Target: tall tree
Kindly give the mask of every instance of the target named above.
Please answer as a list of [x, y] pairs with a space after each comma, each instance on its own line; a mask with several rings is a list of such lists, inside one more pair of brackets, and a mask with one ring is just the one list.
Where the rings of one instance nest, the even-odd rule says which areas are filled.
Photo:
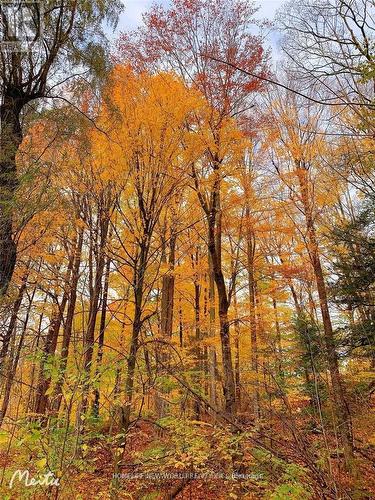
[[254, 15], [257, 9], [250, 3], [240, 0], [213, 1], [209, 0], [174, 0], [169, 10], [155, 4], [144, 18], [144, 25], [135, 32], [128, 34], [123, 34], [119, 41], [119, 56], [129, 61], [138, 70], [166, 67], [178, 72], [187, 84], [199, 89], [205, 97], [213, 110], [209, 123], [212, 136], [211, 149], [207, 151], [207, 159], [212, 170], [213, 181], [206, 199], [201, 190], [196, 167], [192, 171], [194, 185], [207, 221], [207, 245], [212, 265], [212, 271], [218, 295], [221, 340], [224, 376], [224, 391], [227, 411], [235, 411], [235, 385], [231, 349], [228, 313], [230, 302], [222, 268], [221, 241], [221, 191], [222, 181], [225, 174], [225, 159], [223, 155], [221, 142], [222, 130], [226, 128], [228, 119], [245, 111], [251, 107], [250, 96], [264, 87], [261, 80], [237, 72], [230, 66], [217, 60], [222, 60], [242, 66], [250, 72], [263, 76], [267, 73], [267, 54], [263, 50], [261, 37], [252, 32], [251, 27], [255, 25]]
[[[120, 1], [95, 1], [88, 3], [75, 0], [68, 1], [52, 0], [45, 2], [18, 2], [0, 5], [0, 26], [3, 38], [0, 47], [0, 121], [1, 125], [0, 140], [1, 147], [0, 162], [0, 295], [6, 293], [15, 266], [17, 250], [13, 232], [14, 195], [19, 182], [16, 157], [23, 137], [22, 121], [30, 103], [38, 99], [62, 97], [61, 88], [69, 79], [77, 76], [76, 66], [98, 73], [105, 68], [103, 43], [105, 39], [102, 24], [104, 19], [114, 26], [121, 8]], [[14, 17], [23, 13], [28, 23], [28, 30], [34, 34], [33, 44], [24, 46], [23, 30], [18, 33], [13, 33]]]

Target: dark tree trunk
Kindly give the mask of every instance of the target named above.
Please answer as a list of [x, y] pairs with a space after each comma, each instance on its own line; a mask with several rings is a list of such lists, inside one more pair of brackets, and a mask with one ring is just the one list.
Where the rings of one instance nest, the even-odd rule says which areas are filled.
[[[209, 254], [208, 257], [209, 271], [208, 275], [209, 285], [208, 296], [209, 294], [209, 334], [210, 338], [215, 338], [215, 320], [216, 316], [215, 301], [215, 284], [212, 267], [212, 260]], [[217, 370], [217, 362], [216, 349], [214, 345], [210, 345], [208, 351], [208, 368], [210, 383], [210, 388], [209, 392], [210, 398], [210, 403], [216, 408], [217, 400], [216, 376]]]
[[3, 102], [0, 107], [0, 122], [1, 126], [0, 131], [0, 296], [6, 293], [13, 274], [16, 261], [16, 246], [13, 236], [14, 195], [18, 184], [16, 161], [16, 155], [19, 147], [22, 141], [22, 131], [20, 121], [20, 114], [25, 101], [17, 96], [4, 95]]
[[232, 360], [230, 337], [230, 325], [228, 315], [230, 303], [228, 296], [222, 268], [222, 255], [221, 244], [222, 236], [221, 217], [220, 194], [221, 174], [220, 169], [221, 161], [216, 154], [212, 163], [215, 179], [210, 194], [209, 202], [206, 198], [204, 194], [200, 191], [198, 178], [193, 164], [193, 175], [196, 191], [201, 205], [205, 213], [208, 227], [208, 249], [212, 266], [212, 273], [216, 286], [218, 297], [218, 306], [220, 329], [220, 334], [223, 368], [223, 389], [225, 404], [225, 410], [229, 413], [234, 413], [236, 409], [236, 402], [235, 379]]
[[[55, 304], [54, 310], [44, 344], [42, 357], [39, 370], [35, 403], [34, 412], [35, 413], [41, 416], [46, 415], [49, 397], [47, 392], [50, 386], [51, 380], [50, 376], [46, 371], [46, 366], [52, 356], [54, 356], [56, 350], [58, 335], [62, 319], [62, 312], [59, 304]], [[45, 424], [46, 420], [41, 419]]]
[[139, 341], [142, 325], [142, 313], [144, 286], [144, 280], [149, 248], [149, 234], [140, 243], [140, 249], [139, 260], [137, 263], [137, 267], [134, 271], [133, 289], [134, 289], [135, 306], [133, 320], [132, 334], [128, 359], [127, 362], [127, 374], [125, 384], [125, 389], [126, 403], [122, 413], [122, 425], [125, 433], [127, 431], [130, 424], [131, 408], [133, 399], [135, 371], [137, 354]]
[[61, 360], [59, 368], [59, 376], [54, 391], [54, 396], [52, 406], [55, 416], [59, 411], [62, 398], [62, 389], [67, 363], [72, 331], [77, 295], [77, 289], [79, 277], [79, 271], [81, 260], [81, 254], [83, 242], [83, 230], [79, 229], [78, 239], [74, 254], [74, 260], [71, 277], [71, 282], [69, 290], [69, 295], [67, 311], [62, 337], [62, 343], [60, 356]]
[[168, 339], [170, 339], [172, 334], [173, 322], [175, 279], [173, 272], [175, 264], [175, 258], [176, 236], [175, 232], [172, 227], [171, 232], [169, 250], [169, 262], [168, 260], [169, 268], [168, 272], [163, 277], [162, 283], [161, 306], [161, 334]]
[[19, 310], [21, 305], [26, 288], [27, 284], [28, 270], [27, 270], [22, 279], [22, 283], [19, 289], [17, 297], [14, 303], [12, 312], [8, 327], [2, 340], [2, 346], [0, 352], [0, 371], [2, 371], [4, 362], [8, 352], [10, 340], [14, 330], [18, 315]]
[[223, 389], [225, 404], [225, 410], [229, 413], [234, 413], [236, 409], [235, 407], [236, 403], [235, 380], [232, 359], [230, 336], [230, 326], [228, 314], [230, 303], [228, 297], [226, 286], [222, 269], [221, 246], [221, 213], [219, 184], [216, 184], [212, 192], [211, 209], [208, 216], [208, 247], [211, 258], [213, 274], [218, 295], [218, 308], [220, 328], [220, 335], [222, 351], [223, 373]]
[[239, 317], [239, 313], [237, 303], [237, 293], [235, 285], [233, 291], [233, 303], [235, 315], [235, 322], [234, 326], [235, 332], [234, 344], [235, 358], [235, 373], [236, 395], [236, 399], [237, 409], [240, 409], [241, 403], [241, 388], [240, 365], [240, 336]]
[[247, 227], [246, 236], [246, 248], [248, 280], [249, 302], [250, 335], [251, 345], [251, 368], [254, 379], [254, 382], [252, 398], [254, 419], [258, 419], [260, 411], [258, 371], [258, 338], [256, 315], [256, 288], [254, 267], [255, 251], [255, 237], [250, 225], [250, 210], [248, 205], [246, 208]]
[[[49, 396], [48, 392], [51, 384], [51, 378], [49, 374], [45, 373], [45, 367], [50, 357], [55, 356], [57, 345], [58, 337], [64, 314], [69, 295], [68, 288], [74, 263], [74, 253], [69, 260], [68, 266], [64, 280], [64, 289], [63, 296], [60, 304], [57, 299], [53, 312], [51, 320], [44, 346], [37, 386], [37, 393], [34, 410], [36, 414], [45, 415], [49, 409]], [[41, 420], [46, 424], [46, 419]]]
[[104, 282], [102, 300], [101, 314], [100, 323], [98, 344], [98, 348], [96, 366], [96, 379], [97, 386], [94, 392], [93, 410], [93, 414], [95, 417], [99, 417], [100, 399], [100, 392], [99, 387], [100, 379], [99, 374], [100, 368], [102, 364], [104, 344], [104, 340], [106, 325], [107, 306], [108, 300], [109, 273], [110, 269], [110, 260], [108, 257], [107, 260], [105, 270]]
[[[160, 328], [162, 337], [169, 341], [171, 340], [173, 326], [174, 304], [175, 282], [174, 272], [175, 262], [176, 233], [172, 224], [169, 243], [168, 272], [164, 275], [162, 280], [161, 303], [161, 319]], [[157, 413], [160, 418], [164, 416], [166, 411], [165, 401], [157, 391], [155, 403]], [[156, 355], [157, 362], [165, 364], [168, 364], [168, 354], [163, 351], [161, 353]], [[164, 256], [163, 261], [166, 263], [165, 251]]]
[[[105, 248], [107, 241], [109, 225], [109, 213], [99, 211], [100, 216], [99, 229], [100, 232], [98, 249], [95, 252], [96, 266], [95, 277], [90, 287], [90, 299], [89, 312], [87, 326], [84, 338], [84, 351], [83, 355], [84, 361], [84, 369], [86, 378], [82, 401], [82, 412], [85, 413], [87, 406], [87, 402], [89, 387], [95, 340], [95, 330], [97, 317], [99, 309], [99, 301], [102, 291], [102, 283], [106, 259]], [[91, 269], [90, 274], [93, 275], [93, 261], [94, 245], [91, 241], [90, 256], [90, 265]]]
[[[14, 358], [10, 361], [10, 365], [6, 376], [4, 394], [3, 400], [0, 412], [0, 427], [7, 413], [10, 397], [11, 391], [16, 373], [24, 341], [29, 319], [31, 309], [36, 291], [35, 287], [30, 297], [29, 304], [23, 323], [23, 328], [19, 340]], [[14, 329], [13, 335], [16, 335], [16, 330]]]

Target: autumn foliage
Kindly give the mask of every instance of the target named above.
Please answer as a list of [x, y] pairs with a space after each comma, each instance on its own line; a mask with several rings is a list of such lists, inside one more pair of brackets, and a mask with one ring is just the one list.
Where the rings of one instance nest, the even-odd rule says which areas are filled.
[[[304, 96], [298, 90], [277, 84], [263, 37], [268, 23], [258, 21], [256, 6], [245, 0], [173, 0], [169, 7], [153, 4], [138, 30], [121, 34], [112, 52], [112, 66], [97, 88], [87, 88], [81, 80], [65, 89], [74, 106], [66, 102], [31, 119], [16, 157], [19, 186], [15, 192], [13, 222], [17, 261], [11, 284], [1, 299], [0, 401], [0, 456], [4, 498], [10, 498], [8, 484], [14, 469], [29, 468], [34, 475], [52, 472], [61, 486], [36, 486], [35, 498], [185, 498], [267, 498], [272, 499], [371, 498], [375, 493], [372, 471], [375, 449], [373, 398], [375, 379], [374, 331], [373, 134], [368, 124], [373, 118], [373, 104], [342, 107], [342, 98], [325, 102]], [[14, 487], [14, 498], [27, 498], [27, 488], [19, 481]], [[361, 77], [364, 86], [371, 76], [366, 64]]]

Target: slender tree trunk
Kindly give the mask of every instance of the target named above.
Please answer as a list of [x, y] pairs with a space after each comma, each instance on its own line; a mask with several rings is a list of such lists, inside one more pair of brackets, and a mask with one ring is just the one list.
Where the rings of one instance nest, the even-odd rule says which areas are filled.
[[247, 229], [246, 234], [246, 248], [247, 264], [248, 280], [249, 302], [250, 335], [251, 345], [251, 367], [253, 379], [254, 381], [252, 398], [253, 412], [256, 421], [259, 417], [259, 410], [260, 412], [259, 402], [260, 398], [259, 393], [258, 368], [258, 338], [256, 315], [256, 288], [254, 267], [255, 251], [255, 237], [250, 225], [250, 209], [247, 205], [246, 210]]
[[[196, 346], [195, 350], [196, 354], [196, 366], [197, 372], [195, 379], [195, 383], [200, 387], [203, 383], [202, 376], [204, 365], [204, 361], [203, 354], [200, 343], [202, 339], [201, 335], [200, 318], [200, 304], [201, 288], [200, 284], [198, 280], [198, 276], [195, 276], [194, 281], [194, 311], [195, 333], [195, 342]], [[196, 398], [194, 401], [194, 407], [193, 409], [197, 420], [201, 419], [200, 418], [201, 408], [200, 403]]]
[[[215, 336], [215, 325], [216, 319], [215, 296], [215, 284], [213, 274], [212, 264], [212, 260], [209, 253], [208, 257], [209, 269], [208, 277], [209, 281], [209, 336], [212, 340]], [[217, 403], [216, 377], [217, 367], [217, 362], [216, 349], [214, 345], [210, 345], [208, 352], [208, 367], [210, 383], [210, 402], [213, 407], [216, 407]]]
[[236, 288], [234, 285], [233, 294], [233, 304], [235, 316], [235, 322], [234, 326], [235, 332], [234, 344], [235, 356], [235, 372], [236, 394], [236, 399], [237, 409], [241, 408], [240, 407], [241, 401], [241, 395], [240, 364], [240, 353], [239, 340], [240, 336], [239, 319], [239, 315], [237, 301], [237, 295]]
[[[37, 368], [35, 363], [32, 363], [32, 369], [30, 379], [30, 387], [26, 405], [25, 406], [25, 413], [32, 412], [34, 406], [35, 396], [35, 391], [34, 384], [36, 371]], [[40, 339], [41, 339], [40, 332], [38, 334], [32, 347], [34, 352], [38, 352], [39, 350]], [[42, 312], [39, 316], [38, 327], [37, 331], [41, 332], [44, 315]]]
[[111, 260], [108, 257], [107, 260], [105, 270], [104, 282], [103, 291], [101, 313], [98, 346], [97, 358], [96, 363], [96, 382], [97, 386], [94, 392], [93, 410], [93, 414], [95, 417], [99, 417], [100, 397], [100, 391], [99, 389], [100, 379], [99, 375], [103, 357], [104, 341], [105, 332], [106, 326], [106, 320], [108, 297], [109, 276]]
[[172, 335], [173, 321], [174, 301], [175, 283], [174, 271], [175, 261], [176, 233], [172, 226], [169, 244], [169, 255], [168, 264], [169, 268], [167, 273], [163, 277], [162, 282], [161, 305], [161, 334], [168, 339], [170, 339]]
[[180, 348], [182, 348], [184, 344], [184, 337], [183, 318], [182, 309], [181, 292], [179, 295], [179, 344]]
[[205, 213], [208, 227], [208, 249], [211, 259], [213, 275], [217, 290], [219, 319], [223, 369], [223, 391], [225, 403], [225, 410], [229, 413], [234, 413], [236, 404], [235, 381], [232, 359], [230, 336], [230, 325], [228, 315], [230, 303], [228, 296], [222, 268], [222, 253], [221, 249], [222, 231], [221, 217], [220, 194], [221, 174], [220, 169], [221, 161], [216, 153], [212, 165], [214, 172], [214, 182], [210, 194], [210, 199], [208, 203], [199, 188], [199, 181], [193, 164], [193, 176], [199, 201]]
[[127, 374], [125, 384], [125, 390], [126, 402], [122, 414], [122, 425], [125, 433], [128, 429], [130, 424], [131, 409], [133, 398], [136, 361], [139, 341], [142, 325], [142, 313], [144, 280], [149, 247], [148, 238], [146, 237], [140, 244], [140, 253], [139, 260], [137, 263], [137, 267], [134, 271], [134, 279], [133, 283], [135, 303], [132, 332], [129, 354], [127, 362]]
[[[173, 223], [170, 231], [168, 265], [168, 272], [162, 277], [161, 306], [161, 321], [160, 328], [162, 337], [169, 341], [172, 337], [174, 306], [175, 282], [174, 270], [175, 266], [176, 233]], [[166, 411], [166, 403], [157, 391], [155, 400], [157, 414], [160, 418], [164, 416]], [[156, 353], [156, 359], [161, 361], [164, 364], [168, 364], [168, 355], [163, 349], [160, 354]], [[166, 263], [165, 251], [164, 254], [163, 262]]]
[[232, 359], [230, 339], [230, 326], [228, 312], [230, 304], [228, 298], [226, 286], [222, 269], [221, 254], [221, 211], [219, 197], [219, 187], [217, 186], [213, 192], [212, 208], [208, 218], [208, 247], [212, 261], [213, 274], [218, 295], [218, 306], [220, 330], [220, 335], [222, 351], [223, 373], [223, 389], [225, 404], [225, 410], [229, 413], [234, 413], [236, 401], [235, 386], [235, 380]]
[[23, 298], [26, 288], [29, 271], [28, 268], [22, 278], [21, 286], [19, 288], [17, 297], [13, 305], [13, 308], [10, 320], [5, 334], [2, 340], [2, 346], [0, 352], [0, 371], [2, 372], [4, 361], [7, 355], [9, 347], [9, 343], [14, 330], [18, 315], [20, 307], [22, 303]]
[[90, 288], [90, 299], [89, 312], [86, 331], [84, 336], [83, 351], [83, 365], [85, 376], [85, 380], [82, 399], [81, 412], [85, 414], [88, 404], [88, 396], [95, 341], [95, 330], [99, 306], [99, 302], [102, 291], [102, 283], [106, 259], [105, 252], [105, 248], [107, 240], [109, 225], [109, 217], [108, 213], [99, 211], [100, 216], [99, 227], [99, 242], [98, 247], [95, 251], [96, 268], [93, 274], [93, 245], [91, 242], [90, 257], [91, 262], [90, 265], [91, 269], [90, 273], [95, 275], [94, 279]]
[[[51, 357], [55, 356], [60, 328], [62, 323], [65, 310], [69, 295], [68, 288], [68, 283], [70, 282], [74, 261], [74, 255], [73, 253], [69, 259], [68, 266], [64, 280], [64, 292], [60, 303], [56, 299], [56, 303], [54, 306], [51, 320], [44, 346], [40, 367], [37, 388], [37, 392], [34, 410], [36, 414], [45, 415], [49, 408], [49, 396], [48, 392], [51, 384], [51, 376], [45, 372], [46, 364]], [[41, 420], [46, 423], [45, 419]]]
[[60, 357], [59, 374], [54, 391], [53, 403], [52, 405], [54, 416], [58, 413], [60, 408], [62, 397], [62, 389], [67, 363], [72, 332], [77, 296], [77, 289], [79, 277], [79, 271], [81, 260], [81, 256], [83, 241], [83, 229], [79, 229], [78, 238], [74, 254], [74, 261], [71, 276], [71, 282], [69, 292], [69, 297], [67, 311], [62, 337], [62, 343]]
[[[23, 326], [22, 330], [17, 347], [15, 355], [13, 360], [11, 360], [6, 379], [3, 400], [0, 412], [0, 427], [7, 413], [10, 397], [11, 391], [16, 373], [22, 349], [27, 328], [31, 309], [36, 291], [35, 287], [29, 301], [29, 305], [23, 322]], [[16, 333], [16, 329], [14, 329], [14, 337]]]
[[[51, 360], [50, 358], [55, 355], [59, 330], [62, 319], [62, 312], [60, 312], [60, 306], [58, 303], [54, 305], [51, 321], [50, 319], [50, 324], [44, 344], [42, 358], [40, 363], [35, 402], [34, 413], [41, 415], [45, 415], [48, 408], [48, 394], [47, 392], [50, 386], [51, 381], [50, 374], [46, 372], [46, 366]], [[44, 418], [42, 422], [46, 422]]]
[[277, 354], [278, 362], [278, 373], [279, 377], [283, 378], [284, 377], [283, 368], [283, 357], [281, 337], [281, 331], [278, 311], [277, 302], [275, 297], [273, 297], [272, 301], [274, 314], [276, 333], [276, 348], [275, 350]]

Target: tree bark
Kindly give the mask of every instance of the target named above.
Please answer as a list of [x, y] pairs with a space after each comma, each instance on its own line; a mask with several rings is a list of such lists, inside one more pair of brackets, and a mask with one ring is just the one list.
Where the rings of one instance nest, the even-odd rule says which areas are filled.
[[13, 308], [10, 320], [5, 334], [2, 340], [2, 346], [0, 352], [0, 372], [3, 368], [4, 361], [7, 355], [9, 347], [9, 343], [15, 327], [20, 307], [22, 303], [23, 297], [26, 289], [29, 270], [27, 269], [25, 273], [22, 278], [21, 286], [19, 288], [17, 297], [13, 305]]
[[126, 401], [122, 413], [122, 425], [125, 433], [128, 430], [130, 423], [131, 408], [133, 399], [135, 371], [140, 332], [142, 327], [142, 313], [144, 280], [149, 247], [148, 236], [140, 242], [140, 253], [136, 268], [134, 271], [133, 285], [135, 302], [131, 340], [129, 354], [127, 362], [127, 374], [125, 384], [125, 391]]
[[221, 174], [220, 169], [221, 161], [216, 154], [213, 157], [212, 165], [214, 173], [214, 181], [210, 193], [210, 201], [206, 200], [199, 187], [199, 181], [193, 164], [192, 170], [195, 186], [199, 201], [205, 213], [208, 227], [208, 249], [212, 265], [212, 271], [218, 295], [218, 306], [223, 369], [223, 391], [225, 403], [225, 410], [229, 413], [234, 413], [236, 403], [235, 380], [232, 359], [230, 336], [230, 325], [228, 315], [230, 303], [228, 296], [222, 268], [222, 253], [221, 249], [222, 231], [221, 217], [220, 194]]
[[[64, 280], [64, 290], [60, 305], [57, 298], [53, 310], [52, 317], [45, 342], [41, 361], [37, 386], [37, 396], [36, 396], [34, 412], [40, 415], [46, 415], [49, 408], [49, 396], [47, 393], [51, 384], [51, 376], [45, 373], [45, 369], [48, 358], [55, 356], [57, 345], [58, 337], [69, 295], [68, 290], [68, 284], [71, 278], [72, 269], [74, 264], [74, 253], [69, 260], [68, 266]], [[41, 421], [46, 424], [46, 418]]]
[[106, 259], [105, 252], [105, 248], [107, 240], [109, 225], [109, 214], [98, 209], [99, 227], [99, 232], [97, 249], [93, 249], [93, 244], [91, 241], [90, 256], [91, 276], [93, 272], [93, 254], [95, 253], [96, 266], [94, 279], [90, 287], [90, 299], [89, 312], [86, 331], [84, 336], [83, 355], [83, 365], [85, 373], [86, 381], [83, 397], [82, 411], [85, 412], [87, 405], [87, 395], [93, 357], [95, 338], [95, 330], [97, 317], [99, 309], [99, 301], [102, 291], [102, 283]]
[[76, 303], [77, 295], [77, 289], [79, 277], [79, 271], [81, 260], [81, 254], [83, 242], [83, 229], [79, 229], [78, 239], [74, 254], [74, 261], [71, 276], [71, 282], [69, 291], [69, 295], [67, 311], [62, 337], [62, 343], [60, 357], [59, 376], [55, 386], [52, 407], [54, 415], [58, 413], [60, 408], [62, 397], [62, 390], [69, 352]]
[[18, 183], [16, 163], [16, 155], [19, 147], [22, 141], [22, 130], [20, 122], [20, 113], [25, 102], [23, 98], [15, 93], [15, 95], [4, 95], [3, 102], [0, 106], [0, 122], [1, 126], [0, 131], [0, 297], [6, 293], [13, 274], [16, 261], [16, 244], [13, 238], [13, 226], [14, 196]]
[[108, 257], [107, 260], [105, 270], [104, 282], [102, 300], [101, 313], [99, 333], [98, 346], [97, 358], [96, 363], [96, 382], [97, 386], [94, 392], [93, 410], [93, 414], [95, 417], [99, 417], [100, 397], [99, 383], [100, 383], [99, 371], [102, 364], [104, 344], [104, 340], [106, 325], [106, 320], [108, 297], [109, 278], [110, 266], [111, 261]]
[[220, 249], [218, 247], [218, 243], [221, 239], [220, 229], [216, 228], [216, 243], [215, 240], [215, 225], [210, 216], [209, 223], [209, 249], [212, 260], [212, 264], [214, 277], [218, 294], [218, 306], [220, 329], [220, 335], [222, 350], [223, 374], [223, 390], [225, 402], [225, 408], [227, 412], [234, 413], [236, 400], [235, 393], [235, 382], [231, 351], [230, 336], [230, 327], [228, 315], [229, 305], [226, 287], [222, 270]]
[[[21, 334], [19, 340], [14, 358], [10, 361], [10, 365], [7, 374], [5, 383], [5, 387], [3, 400], [0, 412], [0, 426], [1, 426], [6, 415], [7, 414], [11, 391], [16, 373], [25, 337], [29, 319], [31, 309], [36, 291], [35, 287], [30, 297], [28, 309], [23, 322], [23, 326]], [[16, 331], [14, 328], [14, 335], [16, 335]]]
[[255, 248], [255, 240], [254, 233], [251, 228], [250, 221], [250, 209], [247, 205], [246, 210], [247, 227], [246, 234], [246, 251], [247, 263], [248, 281], [249, 303], [250, 334], [251, 346], [251, 369], [254, 380], [253, 385], [253, 393], [252, 397], [253, 413], [255, 420], [259, 419], [260, 403], [258, 373], [258, 338], [256, 315], [256, 289], [254, 268]]
[[[168, 272], [162, 277], [161, 306], [161, 319], [160, 328], [162, 337], [169, 341], [172, 336], [174, 305], [175, 281], [174, 271], [175, 263], [176, 236], [177, 237], [173, 224], [172, 224], [170, 232], [168, 264]], [[166, 402], [157, 391], [155, 401], [157, 413], [160, 419], [165, 415], [166, 409]], [[168, 355], [163, 351], [156, 357], [164, 364], [168, 364]], [[163, 260], [166, 264], [166, 257], [164, 251]]]

